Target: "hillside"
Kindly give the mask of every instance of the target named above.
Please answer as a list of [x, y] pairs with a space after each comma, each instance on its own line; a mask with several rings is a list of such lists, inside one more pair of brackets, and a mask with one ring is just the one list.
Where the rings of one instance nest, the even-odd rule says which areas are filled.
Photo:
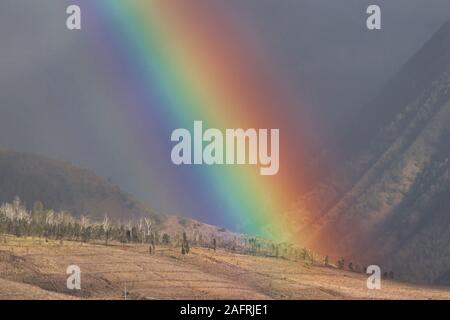
[[102, 218], [106, 213], [113, 218], [122, 219], [128, 219], [150, 215], [155, 218], [164, 218], [154, 213], [130, 195], [123, 192], [115, 185], [87, 170], [80, 169], [68, 163], [50, 159], [36, 155], [0, 150], [0, 202], [10, 202], [18, 195], [30, 209], [35, 201], [41, 201], [45, 207], [60, 211], [65, 210], [77, 216], [84, 214], [92, 217]]
[[341, 189], [328, 198], [328, 205], [307, 228], [310, 232], [310, 242], [321, 244], [322, 248], [337, 255], [343, 255], [369, 262], [375, 262], [393, 269], [404, 279], [430, 283], [448, 284], [450, 271], [450, 150], [449, 143], [450, 134], [450, 22], [443, 26], [421, 50], [411, 59], [368, 108], [367, 113], [353, 133], [361, 139], [359, 151], [351, 156], [343, 175], [332, 180], [334, 185], [340, 185]]
[[141, 218], [150, 218], [153, 232], [158, 233], [160, 237], [165, 233], [169, 235], [173, 241], [178, 241], [184, 232], [194, 240], [205, 243], [214, 239], [221, 245], [243, 241], [247, 236], [234, 233], [219, 227], [203, 223], [189, 218], [155, 212], [149, 209], [130, 195], [123, 192], [117, 186], [87, 170], [80, 169], [68, 163], [54, 160], [31, 154], [25, 154], [12, 151], [0, 151], [0, 204], [11, 203], [17, 195], [25, 206], [24, 214], [31, 214], [33, 205], [36, 201], [42, 202], [46, 210], [50, 209], [60, 213], [65, 212], [76, 219], [83, 215], [89, 218], [93, 225], [101, 223], [107, 213], [110, 221], [114, 224], [132, 225], [137, 228]]
[[[186, 256], [180, 255], [179, 248], [162, 246], [157, 248], [156, 255], [148, 255], [146, 246], [113, 244], [108, 246], [65, 241], [59, 241], [6, 237], [0, 244], [0, 299], [124, 299], [126, 290], [126, 299], [450, 299], [450, 290], [446, 288], [420, 287], [386, 279], [382, 280], [382, 290], [368, 290], [366, 286], [366, 276], [360, 273], [339, 270], [333, 267], [324, 267], [322, 262], [311, 264], [305, 262], [237, 254], [221, 250], [215, 251], [202, 248], [193, 248], [191, 253]], [[66, 289], [66, 268], [74, 263], [81, 268], [81, 291], [75, 292]]]

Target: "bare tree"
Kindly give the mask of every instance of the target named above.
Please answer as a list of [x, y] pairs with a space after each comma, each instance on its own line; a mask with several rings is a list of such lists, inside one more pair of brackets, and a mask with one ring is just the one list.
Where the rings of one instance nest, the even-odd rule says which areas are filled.
[[49, 210], [48, 212], [47, 210], [46, 217], [45, 221], [47, 225], [53, 225], [55, 222], [55, 212], [53, 210]]
[[155, 237], [152, 231], [152, 221], [148, 218], [144, 218], [145, 226], [146, 227], [145, 232], [145, 236], [149, 238], [149, 252], [150, 254], [154, 254], [156, 249], [155, 246]]
[[144, 226], [144, 219], [140, 218], [138, 221], [137, 228], [140, 235], [141, 233], [141, 242], [144, 243], [145, 241], [146, 230]]
[[145, 225], [146, 229], [145, 230], [146, 236], [150, 236], [152, 229], [152, 221], [148, 218], [144, 218]]
[[104, 219], [102, 224], [102, 228], [105, 234], [105, 245], [108, 246], [109, 235], [111, 227], [110, 221], [107, 214], [105, 214]]
[[88, 227], [89, 225], [89, 220], [86, 216], [82, 215], [81, 214], [80, 221], [80, 225], [82, 229], [82, 230]]
[[131, 221], [130, 220], [127, 224], [127, 237], [129, 242], [132, 242], [133, 238], [133, 225]]

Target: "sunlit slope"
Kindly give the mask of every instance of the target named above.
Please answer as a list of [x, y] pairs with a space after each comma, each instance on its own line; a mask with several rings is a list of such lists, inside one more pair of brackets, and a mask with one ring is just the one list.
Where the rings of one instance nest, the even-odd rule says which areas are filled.
[[[339, 270], [332, 267], [324, 267], [320, 261], [313, 265], [288, 260], [235, 254], [221, 250], [216, 252], [208, 249], [193, 248], [189, 255], [183, 257], [179, 252], [179, 248], [157, 247], [157, 255], [149, 255], [145, 246], [100, 245], [53, 241], [7, 237], [6, 242], [0, 241], [0, 297], [4, 299], [55, 299], [72, 297], [94, 299], [125, 299], [125, 289], [127, 299], [406, 299], [450, 299], [450, 290], [425, 287], [411, 286], [394, 281], [382, 280], [382, 290], [368, 290], [366, 286], [366, 278], [363, 274]], [[81, 268], [81, 291], [74, 293], [66, 289], [66, 267], [75, 264]]]

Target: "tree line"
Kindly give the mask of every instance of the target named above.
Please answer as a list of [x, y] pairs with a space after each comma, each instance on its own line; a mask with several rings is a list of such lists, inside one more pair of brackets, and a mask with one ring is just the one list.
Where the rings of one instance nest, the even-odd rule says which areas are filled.
[[38, 201], [34, 202], [32, 209], [29, 211], [17, 196], [12, 203], [5, 203], [0, 206], [0, 234], [11, 234], [19, 237], [30, 236], [34, 236], [48, 239], [67, 240], [86, 242], [93, 240], [102, 240], [107, 245], [109, 241], [118, 241], [122, 243], [145, 243], [154, 245], [159, 244], [170, 244], [171, 240], [169, 235], [165, 234], [160, 235], [154, 228], [154, 224], [150, 218], [143, 218], [135, 220], [131, 220], [125, 223], [113, 222], [106, 213], [102, 221], [94, 221], [83, 215], [78, 218], [72, 216], [69, 212], [63, 211], [58, 212], [50, 209], [45, 209], [43, 204]]
[[[289, 243], [276, 243], [268, 239], [242, 236], [227, 241], [218, 239], [212, 235], [207, 236], [194, 229], [190, 239], [185, 231], [171, 238], [170, 234], [159, 232], [151, 219], [145, 217], [128, 221], [124, 223], [113, 221], [105, 214], [103, 220], [99, 221], [92, 220], [86, 216], [75, 217], [68, 212], [46, 209], [41, 201], [36, 201], [29, 211], [19, 197], [15, 197], [12, 203], [5, 203], [0, 206], [0, 234], [9, 234], [21, 237], [31, 236], [48, 239], [77, 241], [81, 242], [102, 241], [106, 245], [113, 240], [122, 243], [139, 243], [148, 245], [149, 254], [155, 254], [157, 245], [180, 247], [182, 255], [189, 254], [191, 246], [207, 247], [215, 251], [219, 247], [233, 252], [257, 256], [263, 256], [304, 262], [311, 264], [323, 264], [330, 267], [328, 257], [322, 257], [307, 248], [301, 248]], [[345, 268], [343, 259], [337, 262], [337, 268]], [[353, 267], [351, 263], [348, 269], [358, 271], [359, 266]]]

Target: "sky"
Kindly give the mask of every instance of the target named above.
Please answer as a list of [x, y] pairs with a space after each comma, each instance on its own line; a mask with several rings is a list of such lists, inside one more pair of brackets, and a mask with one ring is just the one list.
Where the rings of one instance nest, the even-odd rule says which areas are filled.
[[[116, 94], [118, 71], [110, 66], [108, 61], [92, 53], [96, 45], [86, 31], [68, 32], [65, 28], [65, 8], [71, 1], [49, 0], [2, 0], [0, 4], [0, 147], [35, 153], [70, 162], [78, 166], [92, 170], [113, 182], [151, 207], [164, 212], [184, 214], [213, 223], [224, 224], [223, 220], [208, 214], [209, 206], [187, 196], [174, 203], [169, 191], [173, 184], [164, 182], [158, 167], [147, 170], [147, 160], [132, 155], [139, 154], [143, 145], [133, 140], [134, 136], [122, 134], [131, 123], [122, 119], [120, 109], [128, 103], [122, 96]], [[302, 103], [298, 106], [307, 119], [298, 119], [311, 132], [316, 144], [326, 146], [340, 130], [345, 127], [350, 114], [363, 107], [444, 22], [450, 19], [450, 2], [446, 0], [397, 0], [393, 1], [337, 0], [215, 0], [229, 12], [233, 24], [261, 50], [277, 73], [282, 86], [288, 88]], [[365, 25], [366, 17], [365, 10], [369, 4], [379, 4], [382, 10], [382, 31], [368, 31]]]

